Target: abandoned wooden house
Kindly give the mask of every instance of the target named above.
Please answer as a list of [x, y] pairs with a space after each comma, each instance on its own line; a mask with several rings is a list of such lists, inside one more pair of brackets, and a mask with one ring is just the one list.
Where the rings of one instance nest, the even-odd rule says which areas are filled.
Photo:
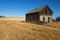
[[53, 13], [51, 9], [46, 5], [47, 6], [44, 6], [34, 9], [30, 11], [26, 14], [26, 21], [31, 22], [52, 22], [52, 15]]

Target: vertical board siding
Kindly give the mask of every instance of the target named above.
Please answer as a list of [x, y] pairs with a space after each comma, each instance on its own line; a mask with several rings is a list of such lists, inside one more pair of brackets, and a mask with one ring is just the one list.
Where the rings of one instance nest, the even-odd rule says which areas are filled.
[[35, 22], [39, 22], [39, 13], [36, 13], [32, 14], [26, 15], [26, 21]]

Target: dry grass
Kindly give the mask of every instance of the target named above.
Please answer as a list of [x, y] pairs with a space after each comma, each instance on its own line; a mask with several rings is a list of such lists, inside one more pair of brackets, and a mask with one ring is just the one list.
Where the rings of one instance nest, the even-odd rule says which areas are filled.
[[[54, 22], [42, 25], [40, 25], [29, 23], [23, 22], [23, 19], [19, 18], [17, 21], [17, 18], [13, 19], [14, 18], [3, 18], [3, 21], [1, 17], [0, 24], [0, 40], [60, 40], [60, 23], [56, 22], [58, 23], [54, 23]], [[9, 20], [6, 20], [7, 19]], [[11, 19], [11, 20], [10, 21], [10, 19]], [[54, 26], [55, 26], [55, 27], [54, 28]]]

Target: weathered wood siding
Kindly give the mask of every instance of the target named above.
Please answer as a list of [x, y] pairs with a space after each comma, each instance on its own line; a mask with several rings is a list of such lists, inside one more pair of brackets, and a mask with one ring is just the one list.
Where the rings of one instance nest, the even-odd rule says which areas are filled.
[[[40, 15], [52, 15], [53, 14], [49, 7], [47, 7], [43, 9], [40, 13]], [[47, 10], [47, 14], [46, 12]]]
[[48, 22], [48, 16], [51, 23], [52, 19], [52, 14], [53, 14], [49, 8], [47, 7], [45, 8], [43, 8], [45, 9], [41, 11], [39, 15], [40, 15], [40, 21], [42, 21], [43, 23], [43, 17], [45, 17], [45, 21], [44, 22]]
[[33, 22], [39, 22], [39, 13], [34, 13], [30, 14], [26, 14], [26, 21]]

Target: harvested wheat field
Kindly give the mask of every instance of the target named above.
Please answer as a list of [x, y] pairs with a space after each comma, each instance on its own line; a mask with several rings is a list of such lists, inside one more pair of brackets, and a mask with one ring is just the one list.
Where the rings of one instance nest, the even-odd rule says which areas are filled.
[[[60, 23], [56, 22], [55, 24], [54, 22], [41, 25], [29, 23], [24, 22], [21, 20], [25, 20], [23, 19], [18, 19], [17, 21], [15, 17], [15, 19], [11, 18], [10, 19], [8, 18], [0, 18], [1, 19], [0, 22], [0, 40], [60, 40]], [[8, 19], [8, 20], [7, 21], [7, 19]], [[11, 19], [13, 20], [10, 20]]]

